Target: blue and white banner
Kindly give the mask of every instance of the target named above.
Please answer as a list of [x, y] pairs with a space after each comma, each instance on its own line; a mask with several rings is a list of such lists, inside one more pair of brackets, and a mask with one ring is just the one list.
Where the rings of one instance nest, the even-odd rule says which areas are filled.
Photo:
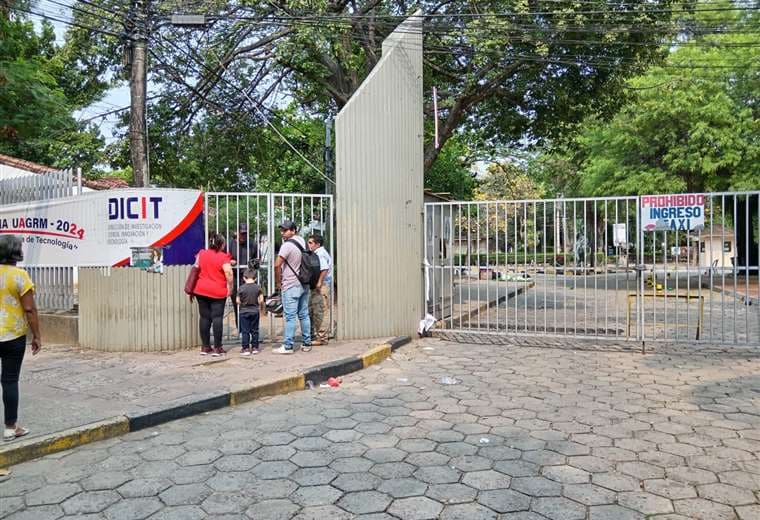
[[139, 188], [91, 192], [73, 197], [0, 206], [0, 234], [16, 234], [24, 240], [24, 264], [72, 266], [85, 265], [128, 265], [132, 247], [164, 247], [163, 264], [192, 264], [195, 254], [204, 246], [203, 193], [197, 190], [163, 189], [140, 189]]

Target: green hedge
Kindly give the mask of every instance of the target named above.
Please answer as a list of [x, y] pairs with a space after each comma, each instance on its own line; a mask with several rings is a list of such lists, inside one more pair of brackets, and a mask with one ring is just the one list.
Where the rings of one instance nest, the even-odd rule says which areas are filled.
[[[527, 255], [519, 253], [490, 253], [486, 256], [485, 254], [477, 255], [454, 255], [454, 265], [459, 266], [469, 265], [472, 266], [482, 265], [498, 266], [521, 265], [534, 263], [541, 265], [554, 265], [555, 263], [559, 265], [574, 265], [574, 254], [559, 253], [555, 255], [554, 253], [528, 253]], [[608, 264], [616, 263], [616, 256], [612, 255], [605, 256], [603, 253], [597, 253], [597, 265], [601, 265], [605, 263], [605, 257]], [[623, 256], [620, 260], [624, 260]]]

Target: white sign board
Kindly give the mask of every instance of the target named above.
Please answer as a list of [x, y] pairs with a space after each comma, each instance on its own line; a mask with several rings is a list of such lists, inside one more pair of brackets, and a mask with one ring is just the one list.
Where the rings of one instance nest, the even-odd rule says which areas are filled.
[[20, 236], [24, 241], [24, 264], [69, 266], [86, 265], [128, 265], [132, 247], [163, 246], [165, 264], [188, 264], [193, 262], [194, 254], [204, 246], [203, 193], [195, 190], [155, 189], [124, 189], [92, 192], [74, 197], [4, 206], [0, 206], [0, 234], [12, 234]]
[[627, 232], [627, 227], [625, 223], [617, 223], [613, 225], [613, 245], [616, 247], [626, 247], [628, 243]]
[[704, 228], [704, 206], [705, 198], [704, 194], [673, 194], [671, 195], [652, 195], [640, 197], [640, 204], [641, 226], [644, 231], [696, 231]]

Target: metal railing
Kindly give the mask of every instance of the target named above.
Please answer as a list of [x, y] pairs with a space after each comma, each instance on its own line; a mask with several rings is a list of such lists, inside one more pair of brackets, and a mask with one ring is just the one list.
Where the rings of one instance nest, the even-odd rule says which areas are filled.
[[73, 196], [78, 191], [74, 189], [78, 184], [76, 180], [77, 174], [72, 170], [55, 170], [41, 174], [32, 173], [25, 175], [0, 180], [0, 205], [7, 205], [20, 203], [55, 199]]
[[[312, 234], [320, 234], [324, 239], [326, 248], [331, 255], [334, 251], [334, 234], [333, 230], [334, 214], [333, 199], [331, 195], [276, 193], [250, 193], [208, 192], [205, 201], [205, 222], [207, 240], [210, 232], [218, 232], [226, 239], [228, 250], [236, 261], [234, 268], [235, 290], [240, 285], [242, 276], [250, 261], [256, 261], [259, 284], [266, 294], [273, 294], [275, 287], [274, 262], [281, 243], [278, 225], [287, 218], [295, 223], [301, 236], [305, 238]], [[238, 337], [236, 322], [237, 312], [230, 298], [225, 311], [225, 337]], [[324, 314], [329, 317], [329, 335], [334, 336], [334, 290], [330, 285], [329, 311]], [[281, 333], [275, 325], [273, 317], [268, 314], [268, 335], [273, 338]], [[245, 242], [239, 239], [244, 229], [247, 235]]]
[[[22, 269], [26, 270], [35, 285], [35, 302], [40, 311], [70, 311], [76, 309], [79, 302], [78, 295], [78, 273], [81, 266], [39, 265], [18, 265]], [[107, 266], [87, 266], [88, 269], [96, 269], [106, 275], [110, 273], [111, 268]]]
[[425, 297], [427, 311], [438, 319], [438, 327], [456, 331], [580, 337], [621, 340], [760, 344], [760, 288], [758, 284], [758, 259], [760, 255], [760, 192], [701, 194], [700, 218], [665, 219], [647, 227], [641, 197], [578, 198], [512, 201], [443, 202], [425, 203]]
[[76, 282], [76, 268], [72, 266], [39, 265], [19, 266], [27, 271], [35, 286], [35, 301], [39, 310], [67, 311], [74, 309], [77, 305]]

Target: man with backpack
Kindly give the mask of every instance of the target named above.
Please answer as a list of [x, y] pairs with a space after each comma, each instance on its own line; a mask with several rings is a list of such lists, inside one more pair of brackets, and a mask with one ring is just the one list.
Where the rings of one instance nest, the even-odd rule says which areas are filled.
[[[310, 285], [319, 278], [319, 258], [306, 248], [306, 244], [303, 238], [297, 235], [296, 225], [291, 220], [285, 220], [279, 225], [283, 241], [275, 262], [275, 277], [276, 287], [280, 288], [285, 322], [283, 344], [272, 351], [278, 354], [292, 354], [294, 350], [294, 342], [297, 318], [300, 322], [303, 339], [303, 350], [307, 352], [311, 349], [311, 328], [309, 312], [309, 305]], [[314, 266], [316, 262], [316, 273]]]

